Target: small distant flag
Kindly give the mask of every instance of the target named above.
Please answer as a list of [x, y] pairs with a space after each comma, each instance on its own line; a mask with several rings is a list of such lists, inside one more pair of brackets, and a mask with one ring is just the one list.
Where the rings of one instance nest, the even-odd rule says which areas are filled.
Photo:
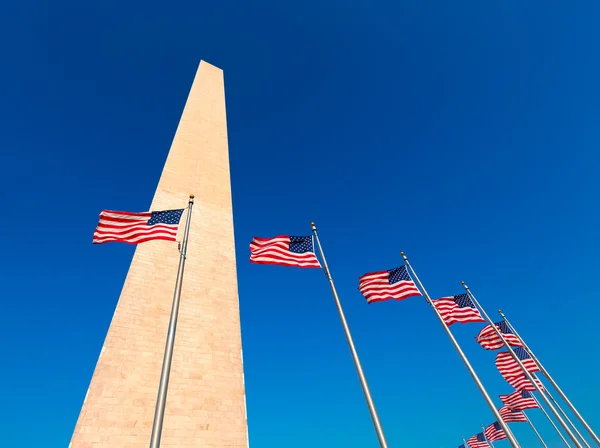
[[250, 261], [257, 264], [268, 264], [307, 268], [322, 268], [314, 252], [314, 248], [312, 236], [278, 236], [273, 238], [263, 238], [255, 237], [250, 244]]
[[138, 244], [153, 240], [159, 240], [176, 241], [179, 225], [184, 209], [176, 209], [178, 210], [156, 211], [152, 211], [139, 213], [105, 210], [101, 211], [99, 222], [94, 232], [93, 239], [93, 244], [101, 244], [109, 242], [121, 242], [131, 244]]
[[440, 313], [445, 323], [449, 326], [455, 323], [468, 323], [485, 322], [479, 312], [470, 298], [467, 294], [463, 294], [455, 296], [441, 298], [431, 301]]
[[510, 394], [500, 395], [501, 401], [507, 406], [513, 410], [519, 410], [534, 409], [539, 407], [536, 401], [531, 393], [526, 391], [516, 391]]
[[[504, 346], [504, 344], [491, 325], [486, 325], [480, 332], [476, 338], [477, 342], [486, 350], [497, 350]], [[500, 331], [511, 346], [517, 346], [521, 347], [522, 343], [512, 331], [506, 322], [503, 320], [494, 324]]]
[[[524, 373], [520, 376], [515, 376], [503, 377], [515, 390], [520, 392], [525, 391], [532, 392], [537, 390], [531, 381], [527, 379]], [[545, 390], [542, 384], [539, 379], [535, 380], [541, 390]]]
[[[509, 352], [499, 352], [496, 358], [496, 365], [503, 377], [518, 376], [523, 375], [523, 371], [517, 362]], [[514, 352], [529, 372], [536, 372], [540, 370], [536, 363], [530, 356], [524, 348], [520, 347], [515, 347]]]
[[489, 442], [493, 442], [501, 440], [508, 438], [507, 437], [504, 431], [501, 427], [497, 421], [487, 427], [484, 432], [485, 436]]
[[403, 266], [388, 270], [369, 273], [362, 275], [359, 280], [359, 289], [369, 304], [392, 299], [401, 300], [411, 297], [421, 295], [417, 287], [411, 278], [407, 270], [406, 266]]
[[483, 433], [480, 433], [473, 436], [467, 440], [467, 444], [468, 444], [470, 448], [486, 448], [490, 447], [489, 443], [487, 442]]
[[522, 411], [513, 410], [507, 406], [505, 406], [499, 409], [499, 413], [502, 418], [506, 423], [517, 422], [526, 422], [527, 420], [525, 416]]

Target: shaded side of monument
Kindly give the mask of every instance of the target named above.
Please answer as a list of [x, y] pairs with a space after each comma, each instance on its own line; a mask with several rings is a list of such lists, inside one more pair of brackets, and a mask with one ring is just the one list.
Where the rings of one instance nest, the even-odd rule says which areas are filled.
[[[189, 193], [196, 197], [191, 226], [162, 438], [162, 447], [204, 446], [248, 447], [247, 430], [230, 177], [223, 70], [201, 61], [151, 205], [151, 210], [186, 208]], [[151, 241], [137, 247], [75, 428], [71, 443], [71, 448], [100, 447], [138, 448], [149, 444], [179, 257], [177, 242]]]

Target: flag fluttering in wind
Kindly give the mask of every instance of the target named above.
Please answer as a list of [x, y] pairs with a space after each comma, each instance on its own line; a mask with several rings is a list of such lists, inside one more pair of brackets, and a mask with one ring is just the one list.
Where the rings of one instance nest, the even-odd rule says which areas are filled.
[[536, 401], [531, 393], [526, 391], [516, 391], [510, 394], [500, 395], [501, 401], [507, 406], [513, 410], [519, 410], [534, 409], [539, 407]]
[[359, 290], [367, 300], [368, 304], [392, 299], [401, 300], [411, 297], [421, 295], [417, 287], [411, 278], [405, 266], [401, 266], [393, 269], [363, 274], [359, 280]]
[[131, 244], [138, 244], [153, 240], [159, 240], [176, 241], [179, 225], [184, 209], [176, 210], [142, 212], [138, 213], [106, 210], [101, 211], [99, 222], [94, 232], [93, 239], [93, 244], [101, 244], [109, 242], [121, 242]]
[[[516, 391], [525, 391], [532, 392], [537, 390], [531, 381], [528, 380], [524, 373], [520, 376], [515, 376], [503, 377]], [[542, 384], [539, 379], [535, 380], [541, 390], [545, 390]]]
[[314, 252], [314, 248], [312, 236], [278, 236], [273, 238], [263, 238], [255, 237], [250, 245], [250, 261], [257, 264], [268, 264], [307, 268], [322, 268]]
[[467, 440], [467, 444], [468, 444], [470, 448], [489, 448], [490, 446], [488, 442], [486, 440], [483, 432], [473, 436]]
[[[497, 350], [504, 346], [504, 344], [491, 325], [486, 325], [480, 332], [476, 338], [477, 342], [486, 350]], [[522, 343], [512, 331], [506, 322], [503, 320], [494, 324], [500, 331], [511, 346], [516, 346], [521, 347]]]
[[[499, 352], [496, 358], [496, 365], [502, 376], [506, 378], [512, 376], [520, 376], [524, 375], [523, 371], [517, 362], [509, 352]], [[530, 356], [524, 348], [520, 347], [515, 347], [514, 352], [529, 372], [536, 372], [540, 370], [536, 363]]]
[[440, 298], [432, 301], [434, 305], [439, 311], [445, 323], [449, 326], [455, 323], [468, 323], [485, 322], [481, 315], [470, 298], [467, 294], [462, 294], [456, 296]]
[[499, 412], [502, 418], [506, 423], [515, 422], [527, 422], [526, 418], [522, 411], [513, 410], [507, 406], [505, 406], [501, 408], [500, 407]]
[[501, 440], [508, 438], [498, 422], [496, 421], [488, 426], [485, 430], [484, 433], [489, 442], [493, 442]]

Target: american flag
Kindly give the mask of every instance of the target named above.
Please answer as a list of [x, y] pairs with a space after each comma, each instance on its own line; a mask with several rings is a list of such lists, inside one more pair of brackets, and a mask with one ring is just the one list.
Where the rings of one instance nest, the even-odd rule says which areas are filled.
[[434, 305], [439, 311], [445, 323], [449, 326], [455, 323], [485, 322], [479, 312], [470, 298], [466, 293], [451, 297], [445, 297], [438, 299], [432, 301]]
[[[503, 377], [516, 391], [525, 391], [532, 392], [537, 390], [531, 381], [527, 379], [524, 373], [520, 376], [515, 376]], [[535, 379], [536, 382], [542, 391], [545, 389], [539, 379]]]
[[486, 448], [490, 447], [489, 443], [487, 442], [483, 433], [480, 433], [473, 436], [467, 440], [467, 444], [468, 444], [470, 448]]
[[539, 407], [534, 398], [531, 392], [524, 391], [515, 391], [514, 393], [501, 395], [500, 396], [501, 401], [507, 406], [514, 410], [519, 410], [534, 409]]
[[110, 242], [122, 242], [130, 244], [137, 244], [152, 240], [159, 240], [176, 241], [179, 225], [184, 209], [158, 211], [137, 213], [107, 210], [103, 210], [100, 215], [99, 223], [94, 232], [93, 239], [93, 244], [100, 244]]
[[[486, 350], [496, 350], [504, 346], [504, 344], [491, 325], [486, 325], [480, 332], [476, 338], [477, 342]], [[503, 320], [494, 324], [500, 331], [511, 346], [522, 346], [522, 343], [512, 331], [506, 322]]]
[[[523, 375], [523, 371], [517, 362], [509, 352], [499, 352], [496, 358], [496, 365], [503, 377], [518, 376]], [[521, 347], [515, 347], [514, 352], [529, 372], [536, 372], [540, 370], [535, 362], [526, 351], [526, 350]]]
[[321, 266], [314, 252], [312, 236], [279, 236], [272, 238], [264, 238], [254, 237], [250, 245], [250, 261], [257, 264], [269, 264], [307, 268], [320, 268]]
[[401, 300], [411, 297], [421, 295], [418, 289], [408, 273], [406, 266], [402, 266], [390, 270], [367, 273], [361, 276], [359, 280], [359, 289], [369, 304], [375, 302], [385, 301], [390, 299]]
[[502, 418], [506, 423], [515, 422], [526, 422], [527, 420], [525, 416], [522, 411], [513, 410], [507, 406], [505, 406], [499, 409], [499, 413]]
[[497, 421], [487, 427], [484, 432], [486, 437], [488, 441], [493, 442], [501, 440], [508, 438], [507, 437], [504, 431], [501, 427]]

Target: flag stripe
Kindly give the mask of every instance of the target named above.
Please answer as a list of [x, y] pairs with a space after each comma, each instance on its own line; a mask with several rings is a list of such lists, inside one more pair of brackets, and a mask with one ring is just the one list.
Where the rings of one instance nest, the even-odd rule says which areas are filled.
[[531, 393], [526, 391], [516, 391], [510, 394], [500, 395], [500, 399], [505, 405], [514, 410], [519, 410], [534, 409], [539, 407], [536, 402]]
[[421, 295], [418, 289], [410, 277], [405, 265], [401, 267], [389, 270], [367, 273], [359, 277], [359, 290], [367, 300], [367, 304], [384, 301], [392, 299], [401, 300], [411, 297]]
[[[432, 301], [435, 307], [437, 308], [445, 323], [449, 326], [455, 323], [468, 323], [485, 322], [477, 309], [470, 306], [464, 306], [462, 307], [456, 302], [455, 297], [444, 297], [433, 301]], [[467, 303], [472, 304], [469, 298]]]
[[505, 406], [499, 409], [499, 413], [502, 418], [506, 423], [517, 422], [527, 422], [526, 418], [522, 411], [517, 411], [513, 410], [507, 406]]
[[[486, 325], [480, 332], [476, 338], [477, 342], [486, 350], [496, 350], [501, 348], [505, 345], [494, 329], [491, 325]], [[501, 321], [494, 324], [500, 331], [511, 346], [522, 346], [522, 344], [518, 337], [512, 333], [505, 322]]]
[[136, 213], [132, 212], [124, 212], [105, 210], [101, 211], [99, 222], [93, 234], [93, 244], [101, 244], [109, 242], [121, 242], [131, 244], [137, 244], [153, 240], [159, 240], [176, 241], [183, 209], [175, 210]]
[[[250, 244], [250, 262], [257, 264], [262, 264], [279, 265], [306, 268], [322, 268], [313, 250], [312, 237], [293, 237], [282, 235], [272, 238], [265, 238], [255, 237]], [[298, 246], [299, 252], [291, 250], [291, 245]]]
[[[497, 354], [496, 361], [496, 366], [500, 372], [504, 377], [523, 375], [523, 370], [509, 352], [501, 352]], [[515, 348], [515, 353], [516, 353], [527, 370], [532, 373], [540, 370], [534, 360], [530, 358], [528, 354], [522, 348], [520, 353]]]

